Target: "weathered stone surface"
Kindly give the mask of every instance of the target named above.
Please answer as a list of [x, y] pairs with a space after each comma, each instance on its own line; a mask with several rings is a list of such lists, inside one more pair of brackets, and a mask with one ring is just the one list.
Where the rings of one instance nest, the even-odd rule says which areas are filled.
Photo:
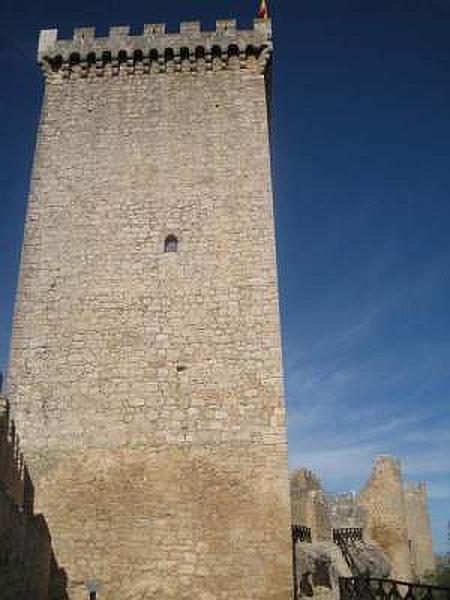
[[378, 545], [368, 541], [355, 541], [347, 544], [347, 550], [351, 557], [352, 565], [352, 571], [353, 575], [368, 574], [372, 577], [381, 578], [387, 578], [391, 573], [391, 567], [387, 558]]
[[310, 544], [306, 543], [297, 543], [296, 550], [296, 573], [298, 589], [301, 597], [311, 596], [322, 599], [339, 597], [339, 577], [349, 577], [365, 573], [373, 577], [388, 577], [390, 573], [390, 565], [381, 550], [375, 544], [361, 541], [349, 544], [347, 549], [351, 555], [353, 568], [349, 566], [343, 554], [338, 546], [330, 542], [322, 542]]
[[[59, 43], [53, 34], [43, 37], [39, 55], [46, 75], [46, 90], [35, 158], [13, 332], [8, 388], [35, 485], [37, 507], [48, 519], [58, 563], [67, 571], [69, 600], [86, 599], [85, 580], [97, 580], [109, 600], [146, 594], [167, 598], [288, 600], [292, 585], [287, 457], [267, 115], [265, 69], [271, 48], [270, 23], [255, 23], [255, 33], [243, 36], [222, 24], [210, 38], [240, 43], [238, 56], [231, 49], [218, 57], [208, 41], [209, 55], [186, 61], [178, 51], [172, 56], [127, 55], [126, 60], [92, 60], [82, 53], [94, 45], [92, 30], [80, 31], [64, 48], [62, 64], [58, 62]], [[113, 53], [126, 41], [126, 51], [136, 50], [125, 30], [115, 30]], [[178, 237], [178, 252], [163, 252], [168, 235]], [[146, 33], [158, 37], [158, 50], [164, 46], [164, 34], [157, 28]], [[68, 59], [75, 43], [82, 54], [80, 63]], [[250, 41], [258, 46], [249, 52], [240, 48]], [[155, 42], [146, 40], [141, 49], [147, 51]], [[174, 38], [167, 36], [166, 46], [174, 46]]]

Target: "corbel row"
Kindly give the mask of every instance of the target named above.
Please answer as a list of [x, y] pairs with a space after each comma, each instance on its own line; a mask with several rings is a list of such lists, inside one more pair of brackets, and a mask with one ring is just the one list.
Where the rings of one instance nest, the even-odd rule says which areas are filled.
[[163, 55], [153, 50], [145, 56], [141, 50], [136, 50], [132, 53], [123, 51], [114, 56], [107, 51], [98, 56], [92, 52], [84, 57], [74, 52], [68, 59], [58, 56], [41, 61], [41, 68], [47, 78], [57, 74], [64, 80], [72, 77], [83, 78], [94, 78], [108, 76], [160, 73], [174, 73], [179, 72], [188, 73], [213, 71], [246, 69], [263, 74], [270, 57], [270, 52], [269, 48], [258, 49], [250, 47], [243, 51], [236, 46], [230, 46], [227, 52], [223, 53], [220, 48], [207, 49], [198, 47], [193, 53], [184, 48], [177, 52], [169, 48], [165, 51]]

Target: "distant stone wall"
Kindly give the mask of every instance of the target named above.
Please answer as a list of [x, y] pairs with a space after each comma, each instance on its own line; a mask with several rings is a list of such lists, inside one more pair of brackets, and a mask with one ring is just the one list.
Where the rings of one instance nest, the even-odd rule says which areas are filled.
[[330, 508], [328, 499], [324, 491], [318, 478], [310, 471], [306, 469], [300, 469], [293, 472], [290, 477], [291, 500], [292, 522], [295, 525], [304, 526], [311, 529], [312, 537], [313, 541], [329, 541], [331, 537]]
[[331, 512], [332, 529], [359, 528], [365, 531], [367, 527], [367, 509], [359, 503], [357, 495], [351, 492], [338, 494], [333, 497], [330, 504]]
[[410, 554], [411, 568], [414, 575], [419, 579], [428, 573], [434, 570], [435, 566], [433, 551], [432, 536], [430, 520], [428, 511], [427, 490], [425, 482], [417, 485], [409, 482], [405, 487], [405, 492], [406, 513], [408, 533], [408, 541]]

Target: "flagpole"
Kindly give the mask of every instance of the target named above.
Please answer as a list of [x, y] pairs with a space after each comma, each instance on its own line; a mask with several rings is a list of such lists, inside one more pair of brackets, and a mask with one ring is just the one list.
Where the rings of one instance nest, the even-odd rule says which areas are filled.
[[260, 0], [260, 5], [258, 13], [258, 18], [265, 20], [267, 20], [269, 17], [268, 0]]

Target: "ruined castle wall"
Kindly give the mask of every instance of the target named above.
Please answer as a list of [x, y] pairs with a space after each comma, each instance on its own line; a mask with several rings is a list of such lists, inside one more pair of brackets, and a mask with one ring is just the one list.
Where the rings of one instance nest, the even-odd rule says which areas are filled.
[[320, 542], [323, 541], [329, 541], [331, 537], [332, 533], [330, 514], [330, 506], [328, 498], [324, 492], [313, 492], [312, 495], [314, 521], [313, 522], [313, 540]]
[[[35, 486], [37, 507], [48, 519], [57, 560], [67, 572], [70, 600], [85, 599], [85, 581], [98, 580], [107, 599], [127, 598], [135, 587], [161, 598], [288, 600], [291, 586], [291, 560], [286, 438], [265, 82], [266, 54], [270, 46], [270, 23], [257, 23], [253, 31], [238, 33], [230, 22], [204, 35], [191, 23], [181, 35], [164, 35], [161, 29], [148, 27], [144, 36], [128, 36], [125, 28], [114, 30], [109, 39], [93, 40], [93, 30], [78, 32], [73, 42], [57, 42], [52, 32], [43, 35], [40, 56], [46, 71], [46, 89], [32, 181], [13, 335], [8, 387]], [[170, 233], [179, 238], [178, 252], [164, 253], [164, 241]], [[68, 60], [75, 49], [81, 56], [81, 65]], [[206, 48], [205, 56], [195, 54], [197, 45]], [[257, 59], [246, 47], [257, 48]], [[182, 58], [186, 46], [191, 58]], [[175, 56], [163, 52], [168, 45]]]
[[409, 547], [410, 551], [411, 566], [413, 575], [419, 579], [423, 578], [426, 574], [432, 572], [435, 566], [434, 561], [432, 536], [431, 527], [428, 509], [427, 492], [426, 486], [423, 482], [417, 485], [410, 483], [405, 488], [405, 497]]
[[313, 514], [313, 504], [311, 494], [312, 491], [319, 491], [321, 486], [319, 481], [312, 472], [305, 469], [299, 469], [290, 474], [291, 520], [294, 525], [312, 528], [314, 519]]
[[403, 580], [411, 580], [412, 575], [408, 545], [407, 514], [400, 465], [398, 461], [388, 457], [379, 457], [376, 462], [371, 477], [359, 495], [359, 501], [367, 511], [367, 532], [369, 540], [375, 541], [385, 553], [392, 566], [392, 577]]
[[331, 519], [333, 529], [358, 528], [363, 530], [363, 535], [367, 528], [367, 513], [366, 508], [359, 503], [357, 495], [353, 493], [344, 493], [342, 494], [336, 494], [330, 503], [331, 507]]
[[30, 516], [23, 513], [4, 489], [0, 487], [0, 597], [4, 600], [47, 600], [50, 577], [51, 547], [50, 537], [45, 521], [41, 515]]

